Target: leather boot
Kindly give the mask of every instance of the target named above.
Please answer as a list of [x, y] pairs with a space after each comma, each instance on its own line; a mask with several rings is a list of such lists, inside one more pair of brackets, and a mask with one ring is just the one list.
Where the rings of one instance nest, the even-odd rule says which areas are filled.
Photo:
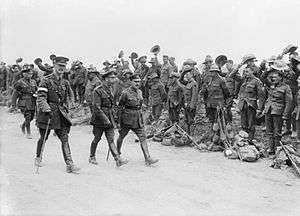
[[98, 162], [97, 162], [95, 157], [90, 157], [89, 159], [89, 163], [96, 165], [98, 165]]
[[69, 173], [73, 173], [77, 174], [80, 169], [80, 168], [76, 166], [73, 164], [68, 164], [66, 167], [66, 172]]
[[31, 130], [30, 125], [28, 125], [30, 126], [26, 125], [26, 132], [27, 130], [26, 138], [28, 139], [32, 139]]
[[124, 159], [122, 159], [118, 154], [115, 158], [117, 168], [118, 167], [119, 167], [128, 163], [128, 160]]
[[21, 124], [20, 127], [23, 134], [25, 135], [25, 122]]
[[147, 143], [145, 142], [147, 141], [143, 141], [141, 144], [141, 146], [145, 160], [145, 164], [148, 166], [152, 164], [156, 163], [160, 160], [156, 159], [152, 159], [150, 156]]
[[35, 160], [35, 166], [41, 167], [45, 165], [42, 163], [42, 158], [40, 157], [36, 157]]

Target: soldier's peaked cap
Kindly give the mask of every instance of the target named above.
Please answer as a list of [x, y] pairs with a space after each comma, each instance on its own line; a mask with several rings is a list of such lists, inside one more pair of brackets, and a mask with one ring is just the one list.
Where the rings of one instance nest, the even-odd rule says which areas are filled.
[[66, 66], [68, 61], [69, 61], [69, 59], [65, 57], [59, 56], [57, 56], [53, 59], [54, 63], [54, 64]]

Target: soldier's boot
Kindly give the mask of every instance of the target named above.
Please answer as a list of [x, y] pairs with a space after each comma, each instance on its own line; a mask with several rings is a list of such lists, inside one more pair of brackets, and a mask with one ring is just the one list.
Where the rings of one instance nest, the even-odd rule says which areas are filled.
[[272, 139], [269, 144], [269, 149], [268, 154], [271, 155], [275, 155], [276, 152], [275, 151], [276, 147], [275, 149], [275, 141], [276, 140]]
[[27, 130], [26, 138], [28, 139], [32, 139], [31, 130], [30, 125], [28, 125], [30, 126], [26, 125], [26, 132]]
[[118, 151], [114, 143], [112, 142], [113, 143], [109, 143], [109, 147], [112, 154], [116, 162], [116, 166], [119, 167], [128, 163], [128, 160], [124, 159], [121, 158], [119, 153], [118, 152]]
[[121, 158], [120, 155], [117, 155], [115, 158], [117, 168], [118, 167], [119, 167], [128, 163], [128, 160], [124, 159]]
[[143, 141], [142, 143], [141, 141], [141, 146], [145, 160], [145, 164], [148, 166], [151, 166], [149, 165], [154, 164], [158, 162], [160, 160], [151, 158], [149, 153], [148, 146], [146, 142], [147, 141]]
[[25, 136], [25, 122], [23, 122], [20, 126], [22, 132]]
[[121, 149], [123, 140], [120, 138], [118, 138], [117, 141], [117, 151], [120, 156], [121, 153]]
[[44, 165], [42, 162], [42, 158], [40, 157], [36, 157], [35, 160], [34, 164], [36, 165], [34, 166], [43, 167]]
[[97, 162], [95, 157], [89, 157], [89, 163], [96, 165], [98, 165], [98, 162]]
[[73, 173], [77, 174], [79, 172], [80, 168], [76, 166], [72, 163], [70, 165], [69, 163], [66, 167], [66, 172], [69, 173]]

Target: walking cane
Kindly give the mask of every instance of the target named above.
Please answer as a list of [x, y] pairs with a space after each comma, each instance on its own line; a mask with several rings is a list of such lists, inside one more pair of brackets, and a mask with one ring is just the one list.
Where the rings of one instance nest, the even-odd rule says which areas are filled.
[[[49, 118], [47, 123], [46, 130], [44, 136], [42, 145], [41, 149], [41, 153], [40, 157], [42, 158], [43, 150], [44, 152], [44, 147], [46, 140], [47, 135], [49, 130], [50, 121], [51, 119]], [[35, 171], [36, 174], [39, 174], [39, 166], [37, 166], [35, 165], [36, 170]]]

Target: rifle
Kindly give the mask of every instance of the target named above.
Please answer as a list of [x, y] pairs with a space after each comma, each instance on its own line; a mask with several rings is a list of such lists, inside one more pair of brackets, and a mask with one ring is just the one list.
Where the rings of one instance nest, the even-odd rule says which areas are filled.
[[279, 142], [288, 159], [291, 161], [292, 165], [296, 171], [299, 176], [300, 176], [300, 169], [297, 165], [295, 161], [293, 159], [289, 152], [289, 150], [285, 147], [281, 141]]
[[191, 140], [194, 145], [198, 150], [203, 151], [203, 150], [200, 146], [200, 145], [196, 143], [192, 137], [185, 131], [176, 123], [173, 125], [175, 125], [177, 129]]
[[166, 127], [160, 130], [160, 132], [156, 134], [151, 134], [147, 135], [147, 139], [149, 139], [155, 136], [159, 136], [162, 135], [172, 127], [175, 125], [173, 124], [171, 125]]

